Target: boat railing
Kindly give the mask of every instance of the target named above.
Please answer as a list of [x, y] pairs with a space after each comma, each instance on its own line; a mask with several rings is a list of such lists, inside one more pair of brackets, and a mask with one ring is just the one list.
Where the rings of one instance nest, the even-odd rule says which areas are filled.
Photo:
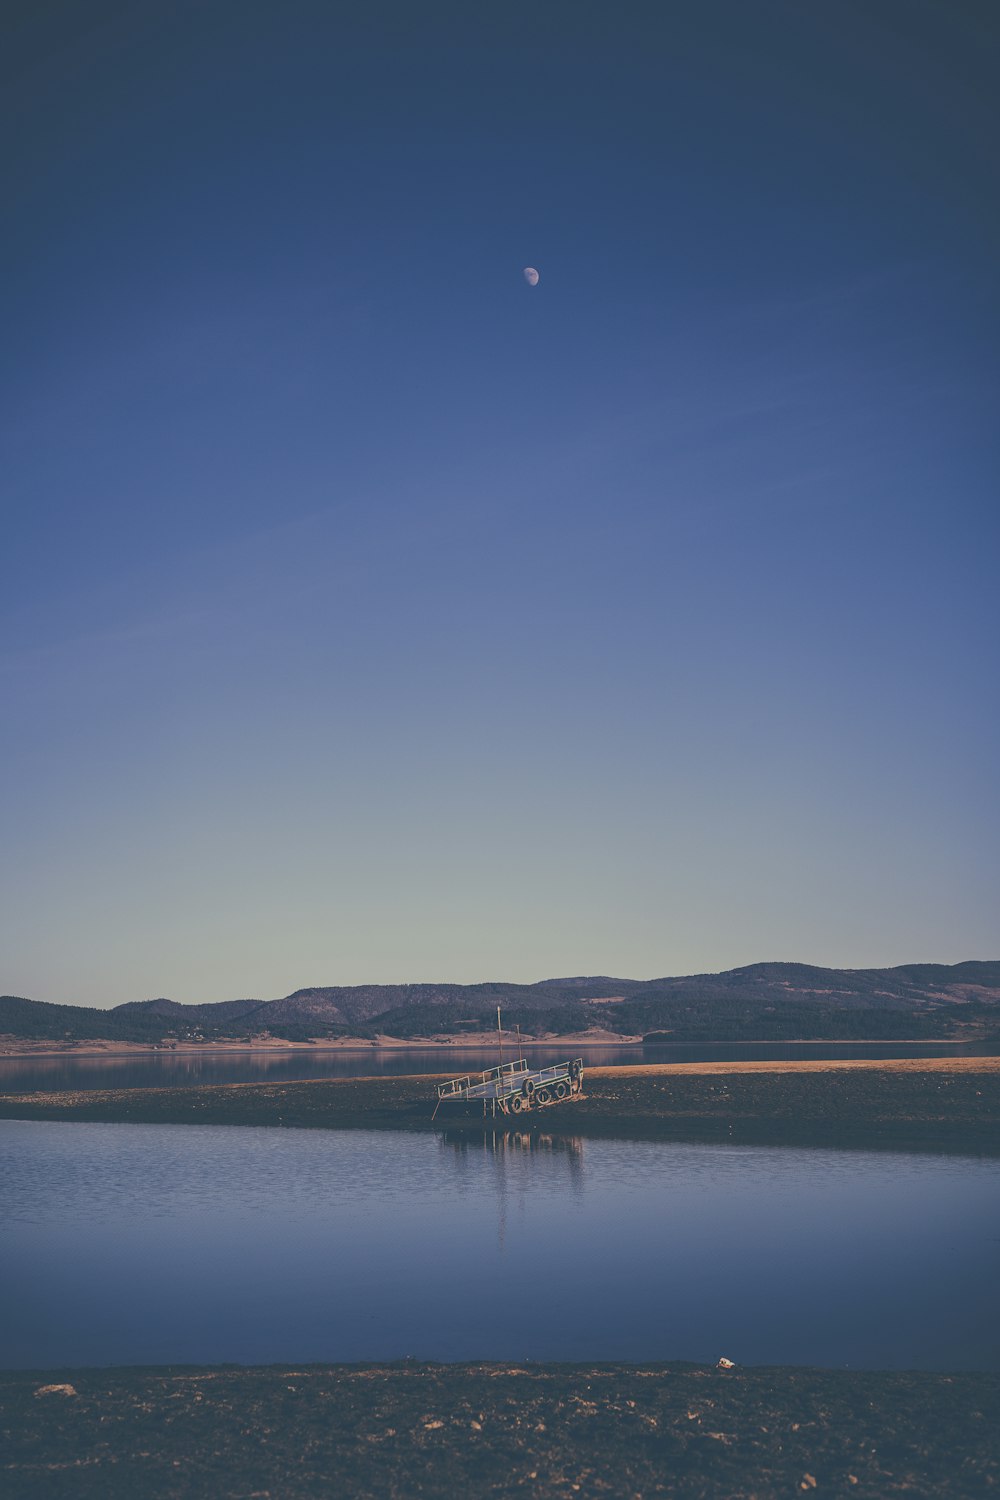
[[525, 1074], [529, 1072], [529, 1063], [524, 1059], [518, 1059], [487, 1070], [477, 1075], [466, 1075], [437, 1085], [438, 1100], [465, 1096], [473, 1089], [488, 1087], [492, 1085], [502, 1085], [502, 1093], [510, 1092], [519, 1087]]
[[541, 1068], [532, 1068], [526, 1060], [521, 1059], [475, 1074], [458, 1077], [437, 1085], [438, 1101], [488, 1097], [503, 1100], [517, 1093], [544, 1090], [549, 1086], [579, 1078], [582, 1074], [583, 1058], [570, 1062], [564, 1062]]

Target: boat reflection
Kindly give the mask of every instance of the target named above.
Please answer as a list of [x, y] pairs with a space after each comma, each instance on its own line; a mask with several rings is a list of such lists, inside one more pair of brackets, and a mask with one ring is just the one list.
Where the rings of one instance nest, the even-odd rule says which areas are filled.
[[582, 1161], [584, 1137], [529, 1129], [505, 1128], [472, 1129], [451, 1127], [439, 1132], [439, 1141], [459, 1153], [482, 1151], [500, 1157], [509, 1153], [563, 1155], [578, 1166]]
[[[574, 1198], [582, 1198], [584, 1190], [583, 1137], [530, 1129], [471, 1129], [449, 1128], [438, 1132], [441, 1152], [450, 1154], [456, 1172], [455, 1185], [459, 1195], [474, 1189], [482, 1190], [481, 1176], [484, 1170], [492, 1175], [496, 1198], [498, 1250], [505, 1250], [509, 1212], [526, 1213], [528, 1199], [539, 1191], [549, 1191], [553, 1169], [558, 1177], [563, 1176], [556, 1163], [562, 1160], [566, 1168], [566, 1185]], [[544, 1164], [546, 1169], [539, 1180], [535, 1168]]]

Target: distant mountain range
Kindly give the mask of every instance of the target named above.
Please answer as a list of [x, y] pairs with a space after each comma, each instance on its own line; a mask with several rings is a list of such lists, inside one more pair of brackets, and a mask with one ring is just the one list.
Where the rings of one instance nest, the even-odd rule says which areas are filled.
[[268, 1035], [295, 1041], [343, 1036], [412, 1038], [431, 1035], [456, 1035], [494, 1025], [497, 1005], [502, 1007], [505, 1026], [517, 1024], [530, 1036], [600, 1030], [620, 1035], [659, 1033], [669, 1040], [714, 1040], [961, 1037], [1000, 1033], [1000, 961], [972, 961], [953, 965], [920, 964], [881, 969], [831, 969], [791, 963], [760, 963], [718, 973], [639, 981], [603, 976], [550, 979], [527, 985], [505, 983], [332, 986], [304, 988], [274, 1000], [250, 999], [187, 1005], [164, 998], [126, 1003], [109, 1010], [43, 1003], [20, 997], [0, 996], [0, 1035], [25, 1040], [78, 1041], [100, 1039], [140, 1042], [240, 1039]]

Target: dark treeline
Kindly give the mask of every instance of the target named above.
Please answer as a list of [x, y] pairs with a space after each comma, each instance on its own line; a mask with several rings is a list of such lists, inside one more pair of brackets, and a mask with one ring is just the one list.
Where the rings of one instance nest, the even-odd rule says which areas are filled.
[[[506, 1007], [502, 1015], [505, 1031], [519, 1026], [526, 1036], [579, 1033], [595, 1027], [622, 1035], [661, 1034], [663, 1041], [691, 1041], [936, 1039], [966, 1035], [970, 1022], [1000, 1021], [997, 1011], [977, 1006], [920, 1010], [897, 1008], [844, 1007], [796, 1001], [757, 1004], [731, 996], [701, 1004], [690, 1002], [671, 1004], [663, 1000], [622, 1002], [607, 1006], [577, 1003], [543, 1010]], [[441, 1033], [457, 1034], [474, 1028], [466, 1009], [460, 1017], [453, 1007], [417, 1006], [384, 1014], [366, 1035], [382, 1034], [405, 1038]], [[476, 1030], [495, 1024], [495, 1012], [475, 1020]]]
[[163, 1017], [144, 1013], [124, 1014], [111, 1010], [46, 1003], [13, 996], [0, 996], [0, 1033], [17, 1038], [55, 1041], [101, 1039], [126, 1042], [159, 1042], [164, 1034]]

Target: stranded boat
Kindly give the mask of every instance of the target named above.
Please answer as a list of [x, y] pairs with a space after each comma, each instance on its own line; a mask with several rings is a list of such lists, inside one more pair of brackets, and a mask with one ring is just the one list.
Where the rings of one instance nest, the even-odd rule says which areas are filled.
[[432, 1119], [441, 1111], [448, 1116], [494, 1118], [498, 1115], [520, 1115], [579, 1097], [582, 1091], [583, 1059], [579, 1058], [540, 1069], [535, 1069], [523, 1057], [476, 1074], [462, 1076], [437, 1085], [437, 1101]]

